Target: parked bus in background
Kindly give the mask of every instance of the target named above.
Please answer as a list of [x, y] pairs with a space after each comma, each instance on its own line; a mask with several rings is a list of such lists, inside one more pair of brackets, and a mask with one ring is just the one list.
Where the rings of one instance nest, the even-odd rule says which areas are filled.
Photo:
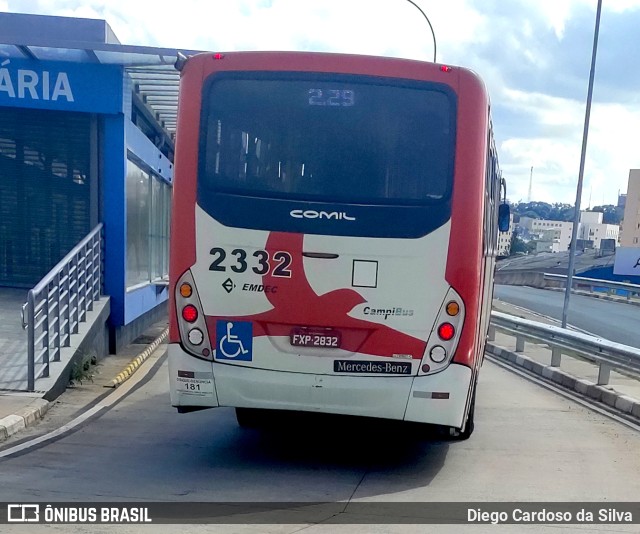
[[483, 356], [492, 298], [501, 180], [492, 133], [488, 95], [479, 77], [464, 68], [400, 59], [335, 54], [248, 52], [195, 55], [181, 65], [170, 253], [170, 337], [168, 349], [171, 401], [180, 413], [214, 406], [234, 407], [240, 425], [251, 425], [268, 409], [331, 413], [421, 422], [449, 427], [454, 437], [467, 438], [473, 430], [477, 378]]

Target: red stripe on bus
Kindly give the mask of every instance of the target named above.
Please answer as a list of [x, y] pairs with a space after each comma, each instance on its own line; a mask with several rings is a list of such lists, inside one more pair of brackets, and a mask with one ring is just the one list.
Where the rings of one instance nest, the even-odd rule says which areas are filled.
[[[271, 335], [288, 337], [292, 327], [301, 325], [308, 326], [328, 327], [339, 329], [342, 335], [341, 349], [365, 354], [390, 357], [394, 354], [411, 354], [413, 359], [422, 359], [427, 342], [381, 324], [351, 317], [348, 314], [354, 307], [367, 301], [354, 289], [340, 289], [319, 295], [312, 288], [305, 273], [302, 253], [304, 234], [270, 232], [265, 249], [270, 252], [287, 251], [292, 255], [291, 278], [274, 277], [271, 272], [262, 277], [262, 285], [278, 285], [278, 292], [265, 294], [274, 308], [267, 312], [245, 316], [235, 316], [231, 319], [238, 321], [252, 321], [254, 325], [254, 337]], [[227, 317], [207, 317], [207, 324], [213, 346], [215, 346], [216, 321]]]

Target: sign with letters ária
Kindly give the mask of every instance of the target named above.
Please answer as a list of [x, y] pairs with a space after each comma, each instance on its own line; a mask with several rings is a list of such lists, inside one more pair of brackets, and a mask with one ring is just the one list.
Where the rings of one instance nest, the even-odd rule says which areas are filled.
[[11, 59], [0, 60], [0, 106], [22, 107], [98, 113], [117, 113], [122, 111], [123, 77], [122, 67], [114, 65]]

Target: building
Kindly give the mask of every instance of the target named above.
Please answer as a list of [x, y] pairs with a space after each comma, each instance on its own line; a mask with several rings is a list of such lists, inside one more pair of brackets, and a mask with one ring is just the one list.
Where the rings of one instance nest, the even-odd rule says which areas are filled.
[[[522, 237], [536, 242], [536, 252], [559, 252], [568, 250], [571, 242], [573, 226], [573, 222], [536, 219], [528, 217], [521, 217], [519, 224], [522, 230]], [[577, 233], [578, 245], [582, 248], [591, 248], [600, 249], [602, 240], [608, 240], [612, 239], [618, 242], [620, 229], [617, 225], [606, 224], [602, 223], [603, 217], [602, 212], [582, 211], [580, 215], [580, 220]]]
[[624, 217], [621, 225], [620, 246], [616, 251], [615, 261], [613, 273], [628, 282], [640, 284], [640, 169], [630, 169], [629, 174], [628, 185], [625, 204]]
[[173, 164], [173, 140], [179, 76], [172, 65], [178, 51], [121, 45], [108, 24], [101, 20], [0, 13], [0, 238], [0, 287], [31, 288], [99, 223], [103, 223], [104, 262], [103, 291], [110, 298], [109, 343], [112, 352], [135, 336], [148, 324], [166, 315], [168, 263], [168, 244]]
[[551, 228], [543, 231], [539, 234], [539, 238], [535, 240], [536, 246], [536, 253], [545, 252], [551, 252], [555, 253], [563, 251], [562, 244], [561, 245], [562, 232], [561, 228]]
[[536, 219], [529, 217], [521, 217], [519, 224], [522, 231], [523, 238], [536, 241], [536, 252], [557, 252], [569, 250], [572, 235], [573, 223], [565, 221], [559, 221]]
[[620, 229], [618, 225], [606, 224], [602, 223], [603, 218], [603, 214], [599, 212], [582, 211], [580, 215], [580, 222], [578, 230], [578, 239], [590, 243], [590, 248], [601, 249], [602, 240], [613, 240], [617, 244], [619, 239]]
[[628, 184], [620, 242], [622, 247], [640, 247], [640, 169], [630, 169], [629, 175]]
[[592, 225], [602, 224], [603, 218], [603, 213], [595, 211], [581, 211], [580, 216], [580, 223], [585, 224], [594, 224]]
[[505, 232], [498, 232], [497, 255], [499, 257], [505, 257], [510, 255], [513, 236], [514, 230], [514, 217], [512, 212], [510, 215], [510, 220], [509, 229]]

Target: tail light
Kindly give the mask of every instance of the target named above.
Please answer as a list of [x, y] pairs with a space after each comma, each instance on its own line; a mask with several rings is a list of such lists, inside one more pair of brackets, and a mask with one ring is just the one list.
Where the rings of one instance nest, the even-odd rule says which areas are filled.
[[188, 304], [182, 308], [182, 315], [183, 319], [189, 323], [194, 323], [197, 319], [199, 314], [196, 307], [192, 304]]
[[432, 374], [441, 371], [448, 366], [456, 350], [464, 320], [464, 304], [460, 296], [454, 289], [450, 288], [438, 314], [432, 331], [427, 342], [427, 346], [421, 363], [419, 375]]
[[448, 341], [452, 339], [455, 335], [455, 329], [451, 323], [446, 322], [439, 325], [438, 330], [438, 335], [442, 341]]
[[183, 282], [180, 286], [179, 290], [182, 297], [187, 298], [191, 297], [193, 293], [193, 289], [192, 285], [186, 282]]
[[176, 306], [178, 317], [178, 323], [181, 341], [183, 348], [194, 356], [204, 359], [209, 360], [213, 359], [205, 318], [202, 307], [192, 275], [190, 271], [186, 271], [176, 284], [175, 295]]

